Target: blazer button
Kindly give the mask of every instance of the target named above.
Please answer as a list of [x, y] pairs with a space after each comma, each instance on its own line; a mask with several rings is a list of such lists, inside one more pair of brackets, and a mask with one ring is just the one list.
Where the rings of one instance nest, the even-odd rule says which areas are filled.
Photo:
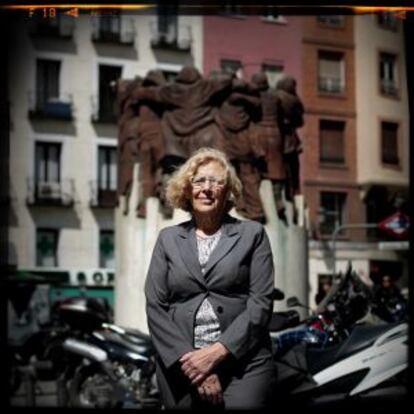
[[217, 308], [217, 312], [221, 314], [222, 312], [223, 314], [223, 307], [222, 306], [218, 306]]

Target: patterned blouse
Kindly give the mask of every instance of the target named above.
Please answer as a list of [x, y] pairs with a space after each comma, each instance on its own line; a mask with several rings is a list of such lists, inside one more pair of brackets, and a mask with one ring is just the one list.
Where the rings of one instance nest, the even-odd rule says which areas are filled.
[[[221, 333], [219, 321], [208, 298], [205, 298], [201, 304], [195, 316], [194, 339], [194, 348], [203, 348], [217, 341]], [[202, 238], [197, 235], [198, 257], [202, 272], [204, 274], [207, 262], [212, 252], [216, 246], [221, 236], [221, 228], [217, 232], [212, 235]]]

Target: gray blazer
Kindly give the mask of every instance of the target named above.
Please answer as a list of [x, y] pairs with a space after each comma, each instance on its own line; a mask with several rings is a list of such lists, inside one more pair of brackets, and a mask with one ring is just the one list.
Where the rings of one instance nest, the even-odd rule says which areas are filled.
[[206, 266], [205, 275], [202, 274], [198, 259], [194, 220], [165, 228], [159, 234], [153, 253], [145, 284], [146, 306], [149, 330], [156, 350], [162, 363], [167, 370], [185, 353], [193, 350], [193, 338], [195, 313], [202, 302], [207, 295], [218, 317], [222, 333], [219, 339], [231, 353], [234, 359], [239, 360], [246, 356], [263, 354], [269, 356], [271, 347], [267, 326], [272, 312], [272, 292], [274, 284], [272, 254], [269, 241], [264, 228], [260, 223], [248, 220], [242, 221], [226, 215], [223, 222], [222, 235]]

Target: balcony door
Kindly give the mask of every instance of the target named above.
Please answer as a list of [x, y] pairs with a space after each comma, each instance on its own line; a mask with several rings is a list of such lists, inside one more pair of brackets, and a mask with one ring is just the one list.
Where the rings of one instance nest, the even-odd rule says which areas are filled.
[[38, 59], [36, 69], [36, 110], [44, 111], [46, 104], [52, 100], [56, 100], [59, 99], [59, 78], [61, 62], [56, 60], [52, 60]]
[[100, 146], [98, 150], [98, 201], [100, 205], [113, 205], [116, 201], [117, 177], [117, 148], [112, 146]]
[[61, 144], [56, 143], [52, 143], [36, 142], [35, 176], [36, 182], [59, 183], [61, 178], [60, 173]]
[[35, 188], [36, 198], [60, 198], [61, 166], [61, 144], [57, 143], [36, 142], [35, 163]]
[[157, 25], [158, 33], [164, 41], [168, 43], [172, 43], [177, 40], [178, 28], [178, 23], [177, 6], [171, 5], [159, 4], [157, 11]]
[[122, 71], [122, 66], [104, 65], [99, 65], [99, 118], [101, 121], [116, 122], [115, 104], [116, 98], [116, 92], [113, 86], [113, 82], [115, 82], [121, 77]]

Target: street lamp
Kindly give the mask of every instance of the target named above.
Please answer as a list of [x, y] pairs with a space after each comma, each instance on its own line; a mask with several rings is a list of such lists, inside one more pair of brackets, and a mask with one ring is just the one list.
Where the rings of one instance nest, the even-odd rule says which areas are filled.
[[321, 206], [318, 211], [319, 224], [321, 224], [330, 216], [335, 218], [335, 224], [334, 229], [331, 235], [331, 241], [330, 245], [332, 253], [332, 264], [333, 274], [336, 275], [336, 241], [339, 234], [342, 230], [347, 229], [354, 229], [356, 228], [361, 229], [378, 228], [378, 223], [366, 223], [346, 224], [342, 224], [339, 220], [341, 213], [336, 210], [329, 210]]

